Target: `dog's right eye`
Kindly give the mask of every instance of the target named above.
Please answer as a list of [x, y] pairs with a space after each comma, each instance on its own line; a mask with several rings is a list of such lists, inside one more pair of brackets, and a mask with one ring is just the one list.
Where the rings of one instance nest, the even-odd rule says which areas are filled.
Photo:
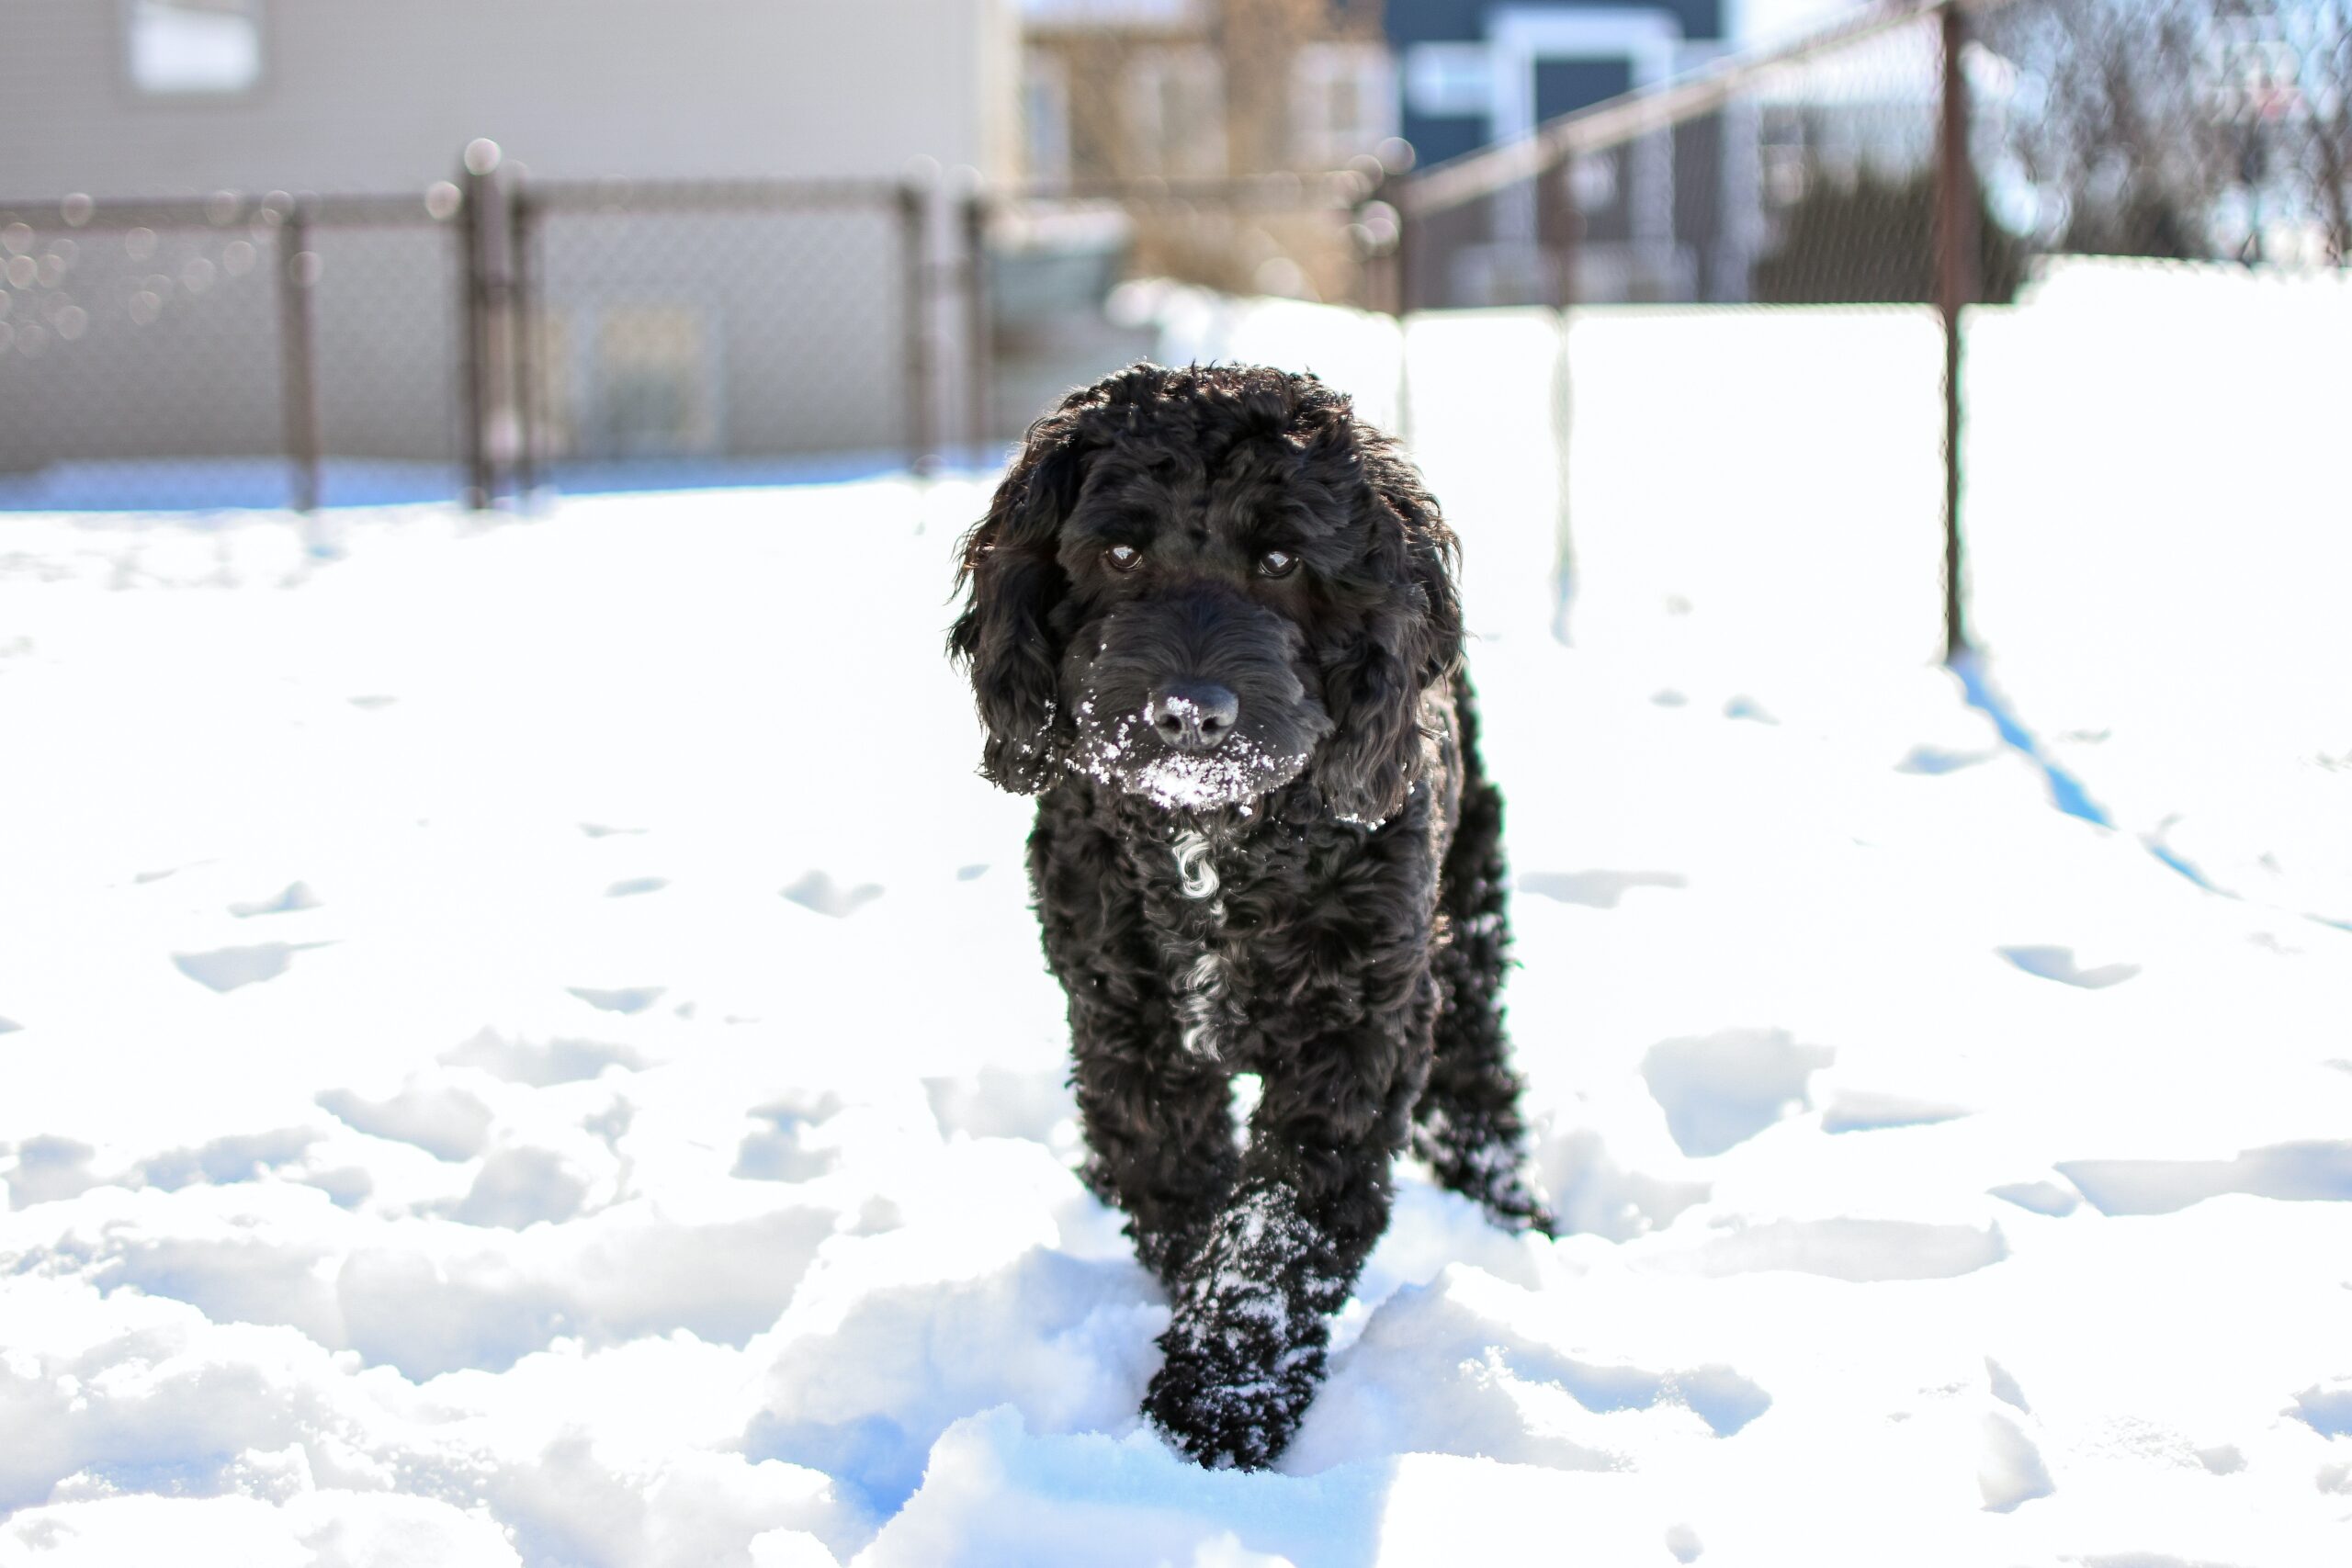
[[1143, 558], [1140, 552], [1131, 546], [1122, 544], [1110, 547], [1102, 553], [1105, 562], [1115, 571], [1129, 572], [1140, 566]]

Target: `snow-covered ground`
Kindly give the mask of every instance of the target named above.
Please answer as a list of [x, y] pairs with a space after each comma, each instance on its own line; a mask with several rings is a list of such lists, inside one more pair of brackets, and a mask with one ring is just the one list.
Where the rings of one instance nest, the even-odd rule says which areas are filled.
[[[1511, 1014], [1566, 1238], [1507, 1239], [1408, 1169], [1393, 1226], [1342, 1319], [1333, 1375], [1277, 1473], [1199, 1472], [1136, 1423], [1167, 1304], [1077, 1181], [1058, 994], [1042, 969], [1019, 868], [1025, 807], [978, 784], [968, 700], [940, 657], [953, 540], [985, 494], [967, 480], [572, 500], [542, 519], [482, 525], [432, 510], [176, 521], [14, 519], [0, 537], [0, 1563], [1012, 1564], [2339, 1563], [2352, 1549], [2352, 941], [2342, 887], [2352, 728], [2331, 731], [2341, 629], [2264, 629], [2281, 600], [2208, 575], [2186, 648], [2150, 653], [2066, 627], [2083, 604], [1984, 584], [1993, 685], [2040, 734], [2032, 761], [1933, 665], [1934, 513], [1860, 526], [1874, 487], [1910, 498], [1917, 467], [1858, 425], [1854, 462], [1798, 498], [1726, 478], [1752, 451], [1652, 453], [1653, 477], [1749, 504], [1624, 513], [1570, 483], [1578, 581], [1570, 647], [1552, 637], [1551, 340], [1506, 315], [1415, 327], [1412, 431], [1465, 537], [1490, 762], [1510, 795], [1521, 959]], [[2149, 850], [2167, 815], [2230, 829], [2199, 884]], [[2235, 693], [2286, 694], [2269, 728], [2181, 735]], [[2254, 829], [2225, 789], [2233, 745], [2280, 784]], [[1619, 412], [1579, 405], [1578, 441], [1635, 438], [1638, 382]], [[2038, 515], [2055, 560], [2096, 559], [2064, 508]], [[2109, 829], [2054, 807], [2052, 768], [2103, 802]], [[2258, 838], [2280, 884], [2227, 886]], [[1852, 420], [1901, 419], [1849, 383]]]

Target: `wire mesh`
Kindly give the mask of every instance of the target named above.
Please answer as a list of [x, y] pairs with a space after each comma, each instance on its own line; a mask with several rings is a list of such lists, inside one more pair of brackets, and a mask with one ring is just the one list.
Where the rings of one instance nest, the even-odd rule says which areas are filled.
[[0, 506], [104, 509], [170, 504], [283, 503], [286, 498], [277, 313], [272, 276], [279, 251], [275, 225], [240, 204], [197, 211], [106, 212], [83, 200], [0, 209]]
[[0, 508], [139, 510], [376, 502], [448, 495], [454, 457], [458, 344], [450, 303], [457, 264], [448, 229], [420, 198], [248, 198], [223, 192], [203, 201], [100, 202], [83, 197], [17, 207], [0, 224]]
[[[1989, 540], [1995, 610], [2053, 571], [2049, 538], [2101, 536], [2065, 589], [2085, 605], [2113, 599], [2133, 547], [2088, 520], [2123, 516], [2146, 532], [2253, 508], [2265, 525], [2306, 513], [2333, 483], [2319, 427], [2352, 421], [2339, 363], [2352, 256], [2352, 0], [1891, 0], [1850, 12], [1805, 38], [1549, 122], [1531, 137], [1423, 170], [1403, 191], [1408, 299], [1416, 305], [1572, 304], [1563, 338], [1565, 491], [1581, 609], [1669, 602], [1689, 614], [1697, 581], [1757, 645], [1843, 638], [1858, 619], [1886, 616], [1893, 647], [1965, 647], [1962, 503]], [[1763, 556], [1805, 550], [1823, 596], [1799, 604]], [[1705, 462], [1659, 464], [1660, 433], [1699, 453]], [[1896, 594], [1844, 591], [1864, 581], [1917, 584]], [[1771, 526], [1726, 530], [1710, 519], [1766, 516]], [[1609, 306], [1690, 306], [1669, 315]]]
[[1689, 85], [1635, 93], [1553, 123], [1532, 141], [1433, 170], [1408, 197], [1416, 304], [1426, 307], [1564, 303], [1878, 303], [1933, 301], [1939, 30], [1932, 6], [1829, 31], [1811, 45], [1690, 79]]
[[918, 197], [898, 188], [678, 184], [532, 187], [523, 200], [523, 395], [530, 465], [562, 488], [611, 488], [725, 478], [738, 483], [850, 468], [899, 467], [929, 446], [918, 274], [929, 213]]
[[[1929, 656], [1940, 649], [1945, 344], [1937, 307], [1946, 276], [1939, 159], [1943, 81], [1939, 11], [1924, 4], [1858, 13], [1781, 51], [1715, 60], [1683, 76], [1548, 122], [1532, 137], [1424, 171], [1403, 192], [1408, 296], [1417, 306], [1567, 307], [1558, 335], [1561, 580], [1574, 602], [1565, 627], [1658, 636], [1659, 616], [1703, 615], [1730, 644], [1834, 660], [1863, 647]], [[1415, 372], [1417, 409], [1443, 391], [1425, 367]], [[1997, 288], [2014, 288], [2015, 274], [1983, 268]], [[1995, 227], [1962, 225], [1995, 244]]]
[[421, 222], [391, 226], [309, 226], [303, 240], [312, 262], [290, 261], [309, 298], [312, 350], [309, 368], [322, 462], [319, 501], [324, 505], [453, 496], [464, 448], [461, 322], [462, 260], [451, 223]]

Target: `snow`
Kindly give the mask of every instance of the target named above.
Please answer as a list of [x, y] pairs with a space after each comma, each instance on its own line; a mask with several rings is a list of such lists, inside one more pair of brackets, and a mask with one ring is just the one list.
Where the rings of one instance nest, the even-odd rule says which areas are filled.
[[[1546, 436], [1561, 343], [1546, 321], [1499, 311], [1382, 340], [1362, 321], [1289, 305], [1221, 323], [1275, 353], [1283, 321], [1309, 323], [1366, 376], [1415, 369], [1408, 422], [1460, 531], [1489, 764], [1510, 797], [1519, 954], [1510, 1013], [1562, 1239], [1504, 1236], [1408, 1165], [1393, 1224], [1335, 1325], [1331, 1373], [1275, 1472], [1202, 1472], [1137, 1421], [1169, 1303], [1078, 1179], [1059, 994], [1042, 970], [1020, 864], [1028, 806], [980, 784], [970, 702], [940, 655], [956, 535], [984, 500], [966, 479], [571, 500], [543, 519], [481, 523], [424, 508], [286, 516], [12, 518], [0, 549], [0, 1565], [171, 1561], [348, 1564], [1339, 1564], [1546, 1561], [1847, 1563], [2340, 1562], [2352, 1542], [2352, 946], [2341, 619], [2315, 619], [2347, 547], [2321, 464], [2249, 413], [2271, 500], [2215, 529], [2200, 463], [2043, 462], [1988, 394], [1979, 439], [2010, 443], [1975, 491], [1984, 693], [1935, 667], [1933, 447], [1887, 390], [1921, 345], [1906, 314], [1853, 312], [1810, 399], [1755, 400], [1795, 340], [1783, 319], [1589, 313], [1565, 350], [1619, 389], [1577, 403], [1571, 646], [1552, 637], [1560, 472]], [[2037, 390], [2023, 316], [1978, 357], [2104, 441], [2131, 418], [2189, 423], [2153, 389], [2109, 430], [2079, 383]], [[2105, 293], [2045, 300], [2064, 364], [2143, 379]], [[1853, 457], [1783, 491], [1790, 444], [1823, 439], [1786, 404], [1838, 424]], [[1656, 439], [1739, 409], [1719, 458], [1688, 462]], [[2174, 340], [2225, 341], [2225, 301]], [[2062, 810], [2054, 766], [2107, 820]]]

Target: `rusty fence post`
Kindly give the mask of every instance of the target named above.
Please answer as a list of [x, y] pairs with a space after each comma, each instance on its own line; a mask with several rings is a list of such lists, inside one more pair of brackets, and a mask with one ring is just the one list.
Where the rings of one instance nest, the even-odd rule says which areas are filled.
[[522, 179], [512, 180], [507, 190], [507, 225], [512, 261], [507, 299], [512, 337], [513, 396], [516, 426], [514, 454], [516, 492], [526, 506], [541, 484], [545, 412], [541, 406], [539, 365], [541, 324], [538, 308], [538, 213]]
[[1963, 62], [1967, 36], [1967, 13], [1958, 0], [1948, 0], [1940, 8], [1941, 39], [1939, 150], [1937, 181], [1938, 298], [1943, 334], [1944, 582], [1945, 653], [1947, 663], [1969, 650], [1964, 602], [1964, 562], [1962, 530], [1963, 390], [1962, 380], [1963, 310], [1979, 299], [1977, 199], [1968, 141], [1971, 115]]
[[1409, 186], [1400, 188], [1396, 205], [1398, 212], [1398, 232], [1396, 247], [1396, 314], [1401, 319], [1421, 306], [1420, 288], [1426, 220], [1414, 210]]
[[974, 445], [973, 461], [987, 463], [990, 446], [991, 384], [993, 347], [986, 249], [988, 216], [987, 197], [977, 191], [964, 201], [961, 224], [963, 302], [967, 344], [966, 389], [968, 434]]
[[321, 438], [311, 299], [319, 270], [317, 254], [310, 249], [311, 227], [306, 206], [299, 202], [284, 216], [277, 230], [277, 288], [283, 381], [281, 394], [294, 510], [306, 513], [315, 511], [321, 502]]
[[458, 183], [463, 195], [458, 231], [461, 273], [461, 339], [465, 451], [467, 472], [464, 502], [473, 511], [488, 508], [493, 489], [487, 427], [491, 407], [486, 229], [492, 191], [487, 170], [475, 170], [470, 157], [461, 162]]
[[928, 474], [936, 459], [932, 432], [933, 389], [929, 364], [929, 326], [932, 300], [927, 238], [929, 209], [927, 186], [910, 181], [898, 186], [897, 200], [903, 299], [903, 350], [907, 417], [908, 465], [910, 474]]

